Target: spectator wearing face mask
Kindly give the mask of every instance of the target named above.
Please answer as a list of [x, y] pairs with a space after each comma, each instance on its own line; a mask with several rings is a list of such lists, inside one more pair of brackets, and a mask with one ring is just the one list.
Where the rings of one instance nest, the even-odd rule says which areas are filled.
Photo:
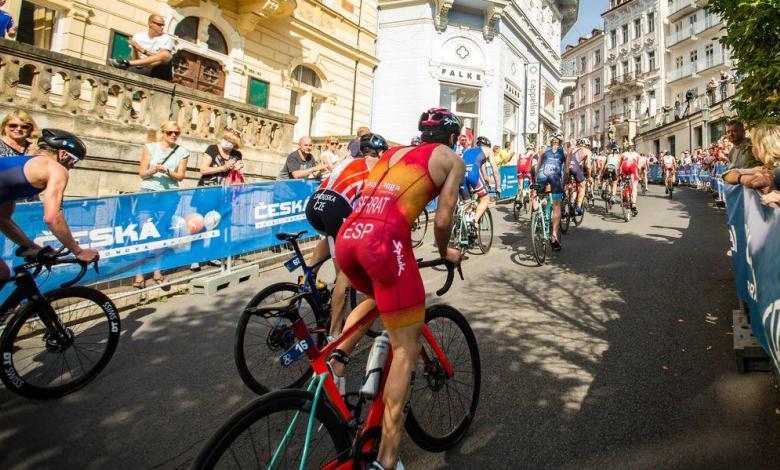
[[241, 133], [231, 128], [226, 128], [223, 132], [218, 143], [209, 145], [205, 150], [205, 155], [201, 160], [200, 169], [201, 177], [197, 186], [207, 186], [220, 185], [224, 184], [224, 180], [242, 159], [242, 154], [239, 150], [241, 143]]

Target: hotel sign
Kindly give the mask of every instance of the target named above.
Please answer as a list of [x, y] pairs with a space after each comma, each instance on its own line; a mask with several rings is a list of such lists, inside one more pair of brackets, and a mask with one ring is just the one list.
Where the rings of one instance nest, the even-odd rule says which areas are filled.
[[525, 133], [530, 134], [534, 134], [538, 132], [539, 128], [539, 113], [540, 79], [540, 63], [529, 63], [527, 68], [526, 101]]
[[482, 82], [484, 76], [482, 72], [477, 71], [460, 69], [455, 67], [441, 66], [439, 75], [442, 80], [461, 81]]

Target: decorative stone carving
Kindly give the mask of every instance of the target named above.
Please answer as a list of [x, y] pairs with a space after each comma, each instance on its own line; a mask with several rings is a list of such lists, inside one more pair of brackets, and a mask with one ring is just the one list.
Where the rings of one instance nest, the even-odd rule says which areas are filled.
[[245, 35], [251, 32], [261, 19], [276, 19], [290, 16], [297, 6], [297, 0], [248, 0], [244, 1], [238, 0], [240, 21], [239, 19], [238, 29], [241, 34]]
[[435, 0], [434, 24], [437, 31], [442, 32], [445, 30], [448, 24], [448, 13], [454, 4], [454, 0]]
[[506, 4], [492, 3], [490, 7], [485, 10], [485, 23], [483, 27], [483, 36], [487, 42], [492, 41], [496, 33], [496, 28], [498, 21], [501, 17], [506, 6]]

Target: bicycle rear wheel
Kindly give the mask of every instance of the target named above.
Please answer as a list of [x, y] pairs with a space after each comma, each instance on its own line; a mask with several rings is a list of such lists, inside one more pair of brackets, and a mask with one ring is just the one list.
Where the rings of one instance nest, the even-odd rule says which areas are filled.
[[532, 250], [533, 256], [539, 266], [543, 265], [546, 258], [546, 253], [547, 241], [544, 235], [543, 218], [542, 210], [541, 206], [538, 210], [532, 212], [531, 221], [531, 231], [530, 231]]
[[96, 377], [109, 362], [118, 344], [120, 333], [120, 319], [113, 302], [104, 294], [91, 288], [79, 286], [55, 290], [45, 295], [57, 318], [52, 320], [61, 322], [69, 334], [67, 338], [60, 338], [46, 327], [40, 318], [47, 313], [39, 311], [38, 304], [30, 303], [21, 308], [9, 321], [0, 339], [0, 355], [3, 359], [0, 377], [9, 390], [26, 397], [36, 399], [48, 399], [57, 398], [80, 389]]
[[491, 210], [488, 208], [480, 219], [478, 225], [477, 243], [480, 249], [483, 254], [487, 254], [492, 246], [493, 236], [493, 224]]
[[451, 306], [439, 304], [426, 309], [426, 324], [452, 366], [454, 373], [453, 377], [448, 377], [435, 353], [428, 342], [423, 339], [422, 344], [425, 354], [417, 364], [410, 399], [410, 409], [405, 425], [411, 439], [420, 447], [431, 452], [441, 452], [451, 448], [464, 437], [475, 415], [479, 399], [481, 380], [481, 368], [479, 352], [475, 337], [467, 321], [460, 312]]
[[[234, 346], [234, 360], [242, 381], [257, 394], [264, 394], [275, 389], [300, 387], [311, 375], [309, 358], [304, 355], [285, 368], [279, 363], [279, 358], [297, 342], [292, 330], [292, 323], [284, 317], [266, 318], [244, 310], [237, 325]], [[251, 299], [246, 309], [281, 302], [300, 293], [299, 286], [293, 283], [277, 283], [263, 289]], [[298, 310], [319, 348], [325, 344], [326, 338], [325, 322], [318, 320], [319, 311], [311, 298], [306, 298], [305, 302], [300, 302]]]
[[560, 208], [561, 212], [560, 229], [563, 234], [567, 233], [572, 215], [571, 212], [571, 206], [569, 202], [568, 198], [564, 198], [561, 202]]
[[518, 192], [515, 196], [514, 200], [513, 201], [513, 216], [516, 221], [519, 221], [522, 208], [521, 196], [521, 192]]
[[[314, 394], [301, 390], [283, 390], [273, 392], [257, 399], [237, 412], [212, 436], [201, 450], [192, 466], [194, 470], [268, 468], [294, 417], [299, 414], [296, 426], [274, 465], [274, 469], [299, 469]], [[345, 461], [350, 455], [350, 433], [326, 398], [322, 396], [317, 404], [310, 444], [310, 451], [305, 468], [317, 469], [337, 460]]]
[[580, 226], [582, 223], [584, 219], [586, 210], [585, 205], [584, 203], [581, 209], [581, 213], [577, 216], [576, 210], [571, 211], [572, 215], [573, 214], [572, 218], [575, 224], [575, 226]]
[[412, 226], [411, 236], [413, 248], [416, 248], [423, 244], [425, 234], [427, 233], [427, 230], [429, 218], [429, 214], [426, 208], [418, 216]]

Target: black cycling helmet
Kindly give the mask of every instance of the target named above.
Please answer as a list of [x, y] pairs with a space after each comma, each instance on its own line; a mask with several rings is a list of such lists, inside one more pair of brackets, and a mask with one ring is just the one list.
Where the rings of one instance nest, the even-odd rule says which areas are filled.
[[418, 129], [421, 133], [421, 140], [424, 142], [436, 142], [443, 141], [453, 134], [457, 136], [461, 131], [461, 122], [457, 116], [445, 108], [431, 108], [421, 114], [418, 123]]
[[58, 129], [42, 129], [41, 136], [38, 140], [38, 146], [42, 149], [63, 150], [80, 160], [86, 159], [87, 154], [87, 150], [83, 141], [70, 132]]
[[484, 146], [491, 147], [491, 141], [487, 138], [483, 136], [479, 136], [476, 141], [476, 145], [479, 146]]
[[361, 153], [365, 154], [368, 153], [377, 153], [381, 150], [387, 150], [388, 146], [385, 139], [381, 135], [373, 133], [369, 133], [362, 136], [359, 143]]
[[618, 148], [617, 144], [613, 143], [610, 146], [610, 150], [613, 151], [617, 151], [618, 149]]

